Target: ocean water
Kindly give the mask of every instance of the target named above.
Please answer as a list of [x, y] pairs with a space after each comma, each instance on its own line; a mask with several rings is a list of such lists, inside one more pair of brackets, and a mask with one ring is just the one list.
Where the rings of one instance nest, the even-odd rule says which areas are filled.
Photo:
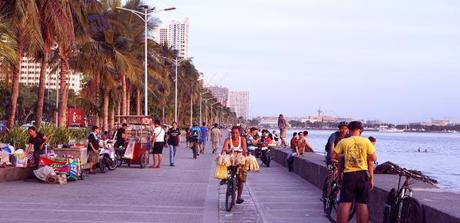
[[[379, 164], [389, 161], [393, 162], [403, 167], [419, 170], [425, 174], [435, 178], [439, 182], [437, 186], [444, 189], [460, 192], [460, 134], [428, 133], [397, 133], [375, 132], [364, 132], [363, 137], [373, 136], [377, 138], [376, 150]], [[324, 154], [324, 147], [329, 136], [334, 131], [318, 130], [309, 130], [309, 140], [313, 147], [315, 152], [320, 154]], [[288, 130], [288, 141], [292, 137], [292, 133], [299, 130]], [[417, 152], [420, 147], [421, 152]]]

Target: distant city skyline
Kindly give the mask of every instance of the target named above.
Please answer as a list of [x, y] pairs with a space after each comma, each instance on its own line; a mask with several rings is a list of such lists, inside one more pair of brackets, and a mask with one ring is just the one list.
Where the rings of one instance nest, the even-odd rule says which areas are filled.
[[343, 1], [337, 0], [326, 1], [314, 0], [310, 1], [288, 0], [281, 2], [273, 0], [233, 1], [229, 2], [205, 0], [198, 2], [182, 0], [157, 2], [149, 0], [147, 4], [161, 8], [176, 6], [176, 11], [158, 14], [159, 19], [165, 22], [190, 16], [194, 28], [190, 30], [190, 49], [195, 66], [205, 74], [205, 81], [216, 82], [231, 89], [250, 91], [251, 110], [249, 116], [274, 116], [282, 113], [288, 116], [301, 116], [314, 113], [319, 107], [336, 115], [403, 123], [437, 119], [447, 119], [460, 123], [460, 90], [457, 86], [460, 80], [460, 5], [458, 1], [402, 1], [391, 0], [378, 2], [358, 0]]

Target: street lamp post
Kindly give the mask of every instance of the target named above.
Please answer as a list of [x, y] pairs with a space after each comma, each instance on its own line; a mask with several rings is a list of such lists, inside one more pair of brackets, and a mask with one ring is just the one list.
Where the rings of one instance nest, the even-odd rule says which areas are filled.
[[199, 103], [199, 122], [201, 125], [202, 121], [202, 99], [203, 101], [202, 95], [207, 93], [208, 92], [203, 92], [198, 96], [200, 96]]
[[203, 100], [205, 103], [205, 114], [204, 112], [205, 116], [205, 122], [208, 123], [208, 118], [206, 117], [208, 117], [207, 113], [208, 115], [207, 111], [208, 113], [208, 105], [207, 104], [208, 100], [210, 100], [213, 98], [206, 98], [208, 99], [203, 99]]
[[193, 109], [192, 96], [190, 99], [190, 126], [193, 126]]
[[160, 10], [155, 10], [155, 8], [149, 9], [149, 5], [141, 5], [140, 7], [143, 11], [143, 12], [121, 7], [117, 7], [117, 9], [128, 11], [134, 14], [139, 17], [142, 21], [144, 21], [144, 54], [144, 115], [147, 116], [148, 114], [148, 63], [147, 56], [148, 58], [147, 48], [148, 38], [147, 40], [148, 30], [148, 22], [151, 17], [150, 16], [151, 14], [156, 13], [163, 11], [168, 11], [176, 9], [173, 7]]
[[174, 121], [177, 122], [178, 112], [178, 60], [176, 56], [174, 63], [175, 61], [175, 112]]

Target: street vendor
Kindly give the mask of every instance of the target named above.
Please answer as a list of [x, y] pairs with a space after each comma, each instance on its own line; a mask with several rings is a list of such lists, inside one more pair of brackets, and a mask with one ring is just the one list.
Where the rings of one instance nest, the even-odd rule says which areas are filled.
[[127, 127], [128, 129], [128, 125], [125, 123], [123, 123], [121, 128], [118, 129], [116, 133], [116, 140], [115, 147], [117, 148], [121, 146], [126, 147], [127, 137], [128, 139], [126, 132]]
[[100, 131], [99, 127], [97, 126], [93, 126], [92, 129], [92, 131], [88, 137], [88, 148], [87, 146], [88, 157], [89, 173], [92, 174], [94, 174], [94, 168], [95, 164], [98, 162], [98, 158], [99, 140], [98, 135]]
[[28, 133], [30, 137], [28, 142], [28, 146], [26, 150], [26, 154], [30, 154], [31, 153], [33, 147], [33, 158], [34, 164], [33, 168], [38, 170], [38, 165], [40, 160], [40, 156], [41, 154], [45, 154], [45, 144], [47, 141], [47, 137], [37, 131], [35, 127], [33, 127], [33, 126], [28, 128]]

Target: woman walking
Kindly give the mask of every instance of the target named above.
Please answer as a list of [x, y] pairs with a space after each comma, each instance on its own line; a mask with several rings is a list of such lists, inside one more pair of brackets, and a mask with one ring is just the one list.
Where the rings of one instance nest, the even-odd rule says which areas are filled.
[[162, 153], [165, 141], [165, 132], [163, 128], [162, 129], [160, 120], [156, 119], [154, 122], [154, 126], [155, 126], [153, 134], [153, 147], [152, 151], [154, 163], [153, 164], [150, 168], [160, 168], [160, 166], [162, 159]]

